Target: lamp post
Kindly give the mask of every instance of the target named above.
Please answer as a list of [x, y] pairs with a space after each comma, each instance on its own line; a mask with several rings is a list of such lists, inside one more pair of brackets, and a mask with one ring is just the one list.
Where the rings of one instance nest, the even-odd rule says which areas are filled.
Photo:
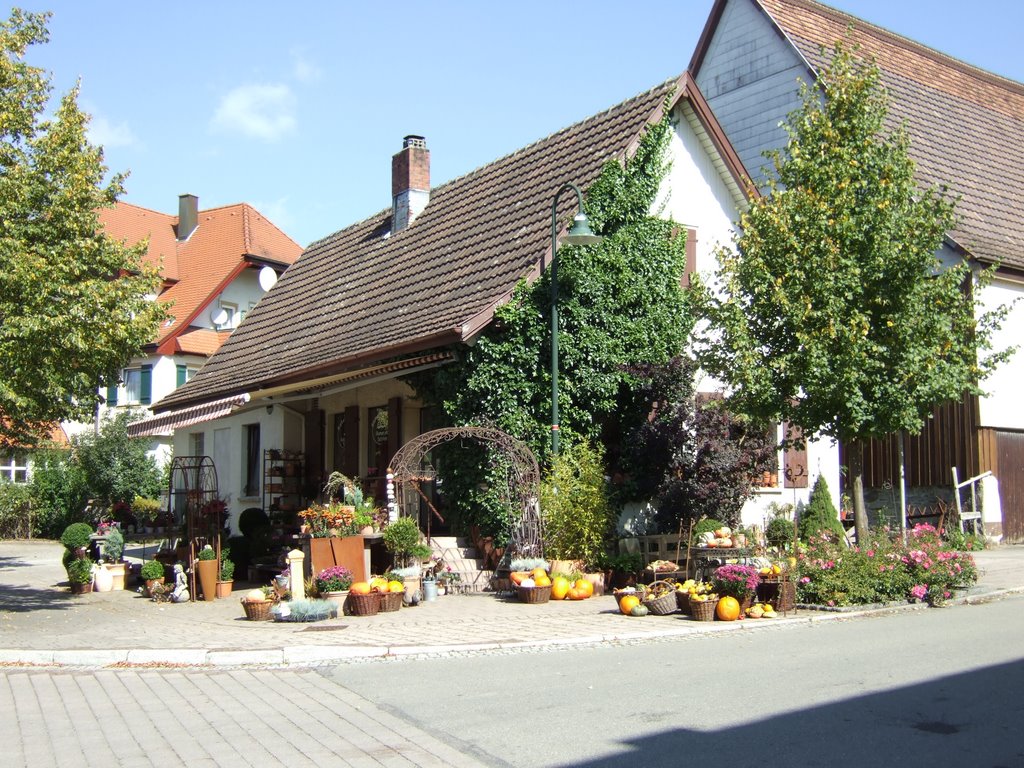
[[551, 314], [552, 356], [551, 363], [552, 399], [551, 445], [553, 454], [557, 454], [559, 450], [558, 372], [558, 350], [559, 330], [557, 302], [558, 298], [557, 255], [558, 244], [557, 235], [557, 205], [559, 197], [564, 190], [572, 190], [576, 193], [579, 210], [563, 242], [572, 245], [596, 244], [601, 241], [602, 237], [593, 233], [583, 209], [583, 198], [580, 189], [574, 184], [566, 182], [562, 185], [555, 194], [552, 204], [551, 249], [552, 256], [551, 279]]

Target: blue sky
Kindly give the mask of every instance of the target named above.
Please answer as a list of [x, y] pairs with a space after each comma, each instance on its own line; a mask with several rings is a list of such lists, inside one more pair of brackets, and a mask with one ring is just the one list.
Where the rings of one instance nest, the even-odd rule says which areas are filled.
[[[649, 88], [685, 70], [713, 0], [656, 0], [629, 2], [557, 0], [388, 2], [174, 1], [53, 0], [22, 5], [31, 10], [53, 10], [50, 43], [29, 51], [28, 62], [50, 70], [57, 94], [82, 81], [80, 105], [93, 116], [91, 138], [105, 147], [107, 166], [130, 173], [124, 201], [175, 214], [179, 193], [198, 194], [202, 208], [249, 201], [303, 246], [390, 205], [390, 159], [406, 134], [424, 135], [431, 151], [432, 184], [442, 183]], [[831, 5], [1006, 77], [1024, 81], [1018, 38], [1024, 26], [1024, 3], [1001, 0], [833, 0]]]

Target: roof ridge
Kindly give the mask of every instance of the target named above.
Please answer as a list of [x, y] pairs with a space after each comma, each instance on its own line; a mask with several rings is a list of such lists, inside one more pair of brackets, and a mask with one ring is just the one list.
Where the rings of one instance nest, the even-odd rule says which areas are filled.
[[250, 211], [262, 220], [264, 224], [272, 228], [298, 247], [303, 248], [301, 244], [296, 241], [276, 224], [272, 221], [255, 206], [249, 203], [240, 203], [246, 208], [246, 216], [248, 220], [248, 212]]
[[[924, 57], [958, 70], [964, 74], [1016, 92], [1024, 96], [1024, 83], [1017, 81], [957, 58], [949, 54], [847, 12], [814, 0], [773, 0], [776, 2], [815, 11], [841, 19], [854, 22], [866, 31], [896, 40], [903, 48], [911, 48]], [[755, 0], [777, 25], [782, 26], [772, 15], [767, 5], [772, 0]]]

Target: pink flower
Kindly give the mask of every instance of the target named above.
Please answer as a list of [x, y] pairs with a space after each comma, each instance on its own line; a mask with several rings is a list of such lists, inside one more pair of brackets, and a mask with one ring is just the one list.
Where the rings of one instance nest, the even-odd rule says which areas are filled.
[[805, 576], [800, 579], [800, 584], [805, 584], [810, 583], [811, 580], [809, 576]]
[[927, 586], [918, 584], [912, 587], [910, 591], [910, 595], [916, 599], [921, 600], [926, 596], [927, 592]]

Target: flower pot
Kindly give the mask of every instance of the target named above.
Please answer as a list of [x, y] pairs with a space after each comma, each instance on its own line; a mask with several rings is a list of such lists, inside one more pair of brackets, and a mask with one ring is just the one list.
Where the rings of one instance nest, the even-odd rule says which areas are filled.
[[113, 586], [113, 577], [109, 570], [103, 567], [93, 567], [93, 587], [96, 592], [108, 592], [112, 590]]
[[605, 579], [605, 574], [602, 572], [594, 572], [592, 573], [585, 573], [583, 577], [593, 585], [593, 596], [604, 596], [606, 586]]
[[127, 564], [123, 562], [117, 563], [109, 563], [104, 565], [104, 568], [109, 571], [112, 577], [112, 590], [116, 591], [120, 590], [124, 590], [127, 567]]
[[70, 582], [70, 588], [71, 594], [82, 594], [91, 593], [93, 590], [93, 585], [92, 580], [88, 582]]
[[153, 595], [152, 590], [154, 586], [158, 584], [163, 585], [165, 581], [164, 577], [158, 577], [160, 578], [147, 580], [145, 583], [147, 596], [152, 597]]
[[340, 591], [331, 591], [320, 594], [322, 598], [336, 603], [339, 607], [339, 611], [343, 610], [345, 602], [349, 594], [349, 590], [344, 590]]
[[216, 583], [216, 598], [226, 598], [231, 596], [233, 588], [233, 580], [223, 581], [218, 580]]
[[216, 598], [216, 583], [218, 579], [219, 569], [217, 559], [211, 560], [201, 560], [197, 561], [197, 570], [204, 601], [214, 601]]

